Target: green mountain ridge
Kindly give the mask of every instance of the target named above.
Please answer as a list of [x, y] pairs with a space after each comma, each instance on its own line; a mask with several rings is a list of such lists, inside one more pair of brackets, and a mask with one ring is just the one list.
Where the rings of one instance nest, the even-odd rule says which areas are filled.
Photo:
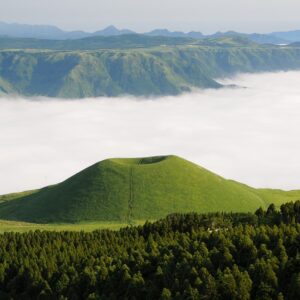
[[86, 37], [81, 39], [71, 40], [73, 39], [60, 40], [25, 38], [0, 37], [0, 49], [42, 49], [63, 51], [64, 50], [87, 50], [110, 49], [123, 49], [142, 48], [153, 47], [163, 45], [168, 45], [173, 46], [177, 45], [194, 44], [201, 43], [198, 40], [184, 37], [169, 37], [155, 36], [151, 37], [139, 34], [126, 34], [119, 36], [102, 36]]
[[[249, 73], [288, 70], [295, 70], [300, 68], [300, 47], [258, 45], [242, 37], [225, 37], [214, 39], [204, 39], [200, 41], [191, 39], [181, 38], [149, 37], [136, 35], [125, 35], [114, 37], [97, 37], [72, 41], [55, 41], [61, 44], [63, 50], [54, 50], [55, 42], [44, 40], [33, 40], [38, 46], [34, 49], [26, 49], [31, 46], [30, 39], [0, 39], [0, 94], [4, 95], [43, 96], [65, 98], [80, 98], [123, 95], [148, 96], [175, 95], [198, 88], [219, 88], [223, 86], [215, 79], [243, 72]], [[20, 40], [20, 45], [4, 45], [7, 40], [14, 42]], [[54, 47], [50, 50], [46, 48], [50, 45]], [[7, 49], [14, 46], [20, 49]]]
[[201, 213], [221, 211], [228, 212], [249, 212], [254, 211], [259, 207], [266, 208], [272, 201], [279, 205], [287, 201], [300, 199], [300, 191], [287, 192], [276, 190], [258, 190], [231, 180], [227, 180], [195, 164], [176, 156], [171, 155], [143, 158], [117, 159], [108, 159], [95, 164], [82, 171], [61, 183], [38, 190], [15, 194], [0, 196], [0, 219], [6, 220], [42, 223], [61, 223], [90, 221], [133, 222], [139, 220], [153, 220], [161, 218], [171, 213], [201, 212]]

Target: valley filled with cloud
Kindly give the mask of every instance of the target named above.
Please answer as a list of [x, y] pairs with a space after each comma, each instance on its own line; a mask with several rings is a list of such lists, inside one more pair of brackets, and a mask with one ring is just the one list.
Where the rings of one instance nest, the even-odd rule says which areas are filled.
[[255, 187], [267, 187], [287, 189], [299, 189], [300, 165], [300, 114], [300, 72], [278, 72], [280, 73], [245, 74], [221, 81], [224, 83], [237, 85], [237, 88], [227, 88], [216, 90], [200, 90], [179, 96], [148, 99], [128, 97], [67, 100], [39, 98], [31, 99], [4, 97], [0, 98], [0, 194], [14, 192], [41, 187], [59, 182], [88, 166], [98, 161], [111, 157], [127, 157], [174, 154], [184, 157], [224, 177], [240, 181]]

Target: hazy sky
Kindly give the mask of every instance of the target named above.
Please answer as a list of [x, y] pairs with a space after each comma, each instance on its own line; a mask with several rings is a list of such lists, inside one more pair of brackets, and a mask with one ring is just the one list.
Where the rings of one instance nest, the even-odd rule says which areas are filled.
[[193, 161], [225, 177], [234, 179], [258, 187], [267, 187], [291, 189], [300, 188], [300, 120], [299, 116], [300, 106], [300, 72], [253, 75], [243, 75], [228, 81], [249, 88], [200, 91], [176, 97], [169, 97], [143, 101], [139, 99], [125, 97], [113, 99], [104, 98], [70, 101], [49, 100], [41, 101], [33, 101], [22, 99], [0, 99], [0, 194], [35, 188], [59, 182], [93, 163], [109, 157], [133, 157], [153, 155], [176, 154]]
[[166, 28], [185, 31], [194, 30], [210, 33], [220, 30], [236, 30], [246, 32], [267, 32], [281, 30], [300, 29], [300, 0], [294, 0], [179, 0], [80, 0], [0, 0], [0, 21], [34, 24], [52, 24], [68, 30], [79, 29], [93, 31], [112, 24], [122, 28], [126, 27], [138, 31], [145, 31], [155, 28]]

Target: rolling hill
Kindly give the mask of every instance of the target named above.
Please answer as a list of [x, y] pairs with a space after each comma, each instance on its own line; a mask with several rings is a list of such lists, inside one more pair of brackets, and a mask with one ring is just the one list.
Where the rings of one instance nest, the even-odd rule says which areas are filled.
[[266, 190], [256, 190], [240, 183], [225, 179], [193, 163], [176, 156], [159, 156], [155, 157], [128, 159], [108, 159], [93, 165], [61, 183], [41, 189], [20, 194], [7, 195], [0, 197], [0, 219], [16, 221], [22, 221], [42, 223], [61, 223], [91, 221], [130, 222], [137, 220], [154, 220], [175, 212], [210, 212], [223, 211], [246, 212], [253, 211], [260, 207], [265, 207], [277, 197], [277, 205], [286, 201], [300, 199], [300, 191], [295, 191], [288, 195], [289, 192]]
[[33, 49], [56, 50], [87, 50], [110, 49], [127, 49], [155, 47], [162, 45], [168, 45], [172, 46], [190, 44], [196, 44], [198, 41], [191, 38], [181, 37], [174, 37], [148, 36], [137, 34], [124, 34], [117, 36], [98, 36], [72, 40], [71, 39], [63, 40], [40, 39], [28, 38], [22, 38], [0, 37], [0, 49]]
[[[180, 38], [149, 37], [137, 35], [125, 35], [112, 37], [97, 37], [72, 41], [59, 41], [16, 39], [0, 38], [0, 72], [0, 95], [43, 96], [65, 98], [80, 98], [104, 96], [116, 96], [126, 94], [140, 96], [174, 95], [189, 91], [195, 88], [218, 88], [222, 86], [215, 79], [243, 72], [255, 72], [293, 70], [300, 68], [300, 47], [261, 46], [241, 37], [227, 37], [197, 41], [192, 39]], [[11, 47], [19, 49], [6, 49]], [[35, 49], [22, 49], [32, 47]]]

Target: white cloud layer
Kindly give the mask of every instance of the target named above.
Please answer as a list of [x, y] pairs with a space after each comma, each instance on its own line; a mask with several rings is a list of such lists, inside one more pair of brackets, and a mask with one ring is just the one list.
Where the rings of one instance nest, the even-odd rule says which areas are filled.
[[67, 100], [33, 99], [0, 99], [0, 194], [41, 187], [61, 181], [93, 163], [109, 157], [129, 157], [168, 154], [176, 154], [193, 161], [225, 177], [234, 179], [256, 187], [268, 187], [288, 189], [300, 188], [300, 72], [284, 72], [255, 75], [242, 75], [225, 81], [228, 83], [234, 83], [246, 88], [199, 91], [191, 94], [148, 100], [136, 99], [125, 97], [113, 99], [103, 98], [71, 101]]

